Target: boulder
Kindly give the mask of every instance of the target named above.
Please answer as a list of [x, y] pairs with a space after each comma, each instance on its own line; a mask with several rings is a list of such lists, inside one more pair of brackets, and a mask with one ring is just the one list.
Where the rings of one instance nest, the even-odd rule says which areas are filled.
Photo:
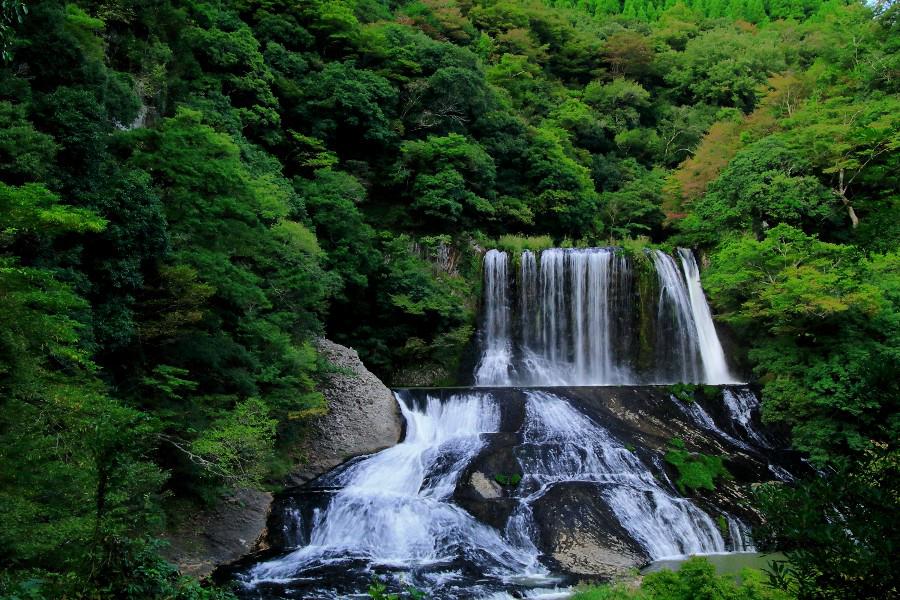
[[327, 374], [320, 389], [327, 401], [328, 413], [313, 421], [298, 453], [305, 459], [289, 477], [288, 484], [299, 485], [311, 480], [351, 458], [380, 451], [397, 443], [401, 436], [403, 423], [398, 404], [392, 392], [373, 374], [363, 364], [356, 351], [325, 339], [319, 339], [317, 345], [319, 351], [334, 368], [332, 372]]
[[266, 524], [271, 508], [273, 497], [271, 493], [250, 489], [238, 489], [224, 497], [212, 507], [193, 514], [167, 531], [162, 538], [169, 543], [163, 552], [164, 557], [178, 567], [182, 573], [201, 578], [208, 576], [218, 565], [235, 560], [247, 554], [264, 548], [267, 533]]
[[594, 579], [606, 580], [627, 575], [631, 569], [638, 568], [648, 562], [648, 555], [627, 533], [605, 503], [597, 485], [585, 483], [557, 484], [535, 503], [533, 509], [541, 549], [565, 572]]
[[501, 531], [518, 503], [518, 499], [513, 497], [516, 485], [503, 486], [498, 483], [496, 475], [510, 476], [521, 472], [513, 450], [519, 439], [514, 433], [497, 433], [486, 435], [487, 440], [485, 445], [461, 476], [454, 493], [453, 500], [477, 519]]

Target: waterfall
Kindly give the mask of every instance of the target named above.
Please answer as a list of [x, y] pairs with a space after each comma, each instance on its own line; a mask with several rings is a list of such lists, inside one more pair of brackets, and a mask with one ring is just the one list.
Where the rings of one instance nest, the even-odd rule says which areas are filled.
[[[653, 250], [651, 256], [657, 272], [660, 290], [658, 304], [657, 355], [660, 362], [681, 371], [675, 379], [683, 382], [702, 381], [697, 358], [699, 347], [690, 300], [681, 273], [671, 256], [658, 250]], [[670, 355], [667, 361], [664, 354], [660, 356], [659, 351], [666, 352], [666, 347], [659, 341], [668, 339], [674, 341], [674, 355]]]
[[523, 473], [522, 488], [531, 492], [525, 503], [531, 503], [553, 485], [563, 482], [588, 482], [597, 484], [599, 492], [622, 525], [654, 560], [687, 554], [725, 552], [725, 543], [715, 523], [708, 515], [686, 499], [673, 496], [658, 484], [653, 474], [638, 458], [607, 431], [578, 411], [564, 399], [552, 393], [528, 390], [523, 444], [534, 449], [519, 458]]
[[750, 534], [750, 528], [741, 520], [731, 515], [726, 513], [725, 516], [727, 522], [730, 541], [731, 551], [736, 552], [755, 552], [756, 550]]
[[710, 310], [701, 285], [699, 270], [692, 251], [681, 248], [678, 252], [687, 280], [687, 285], [704, 367], [706, 383], [723, 384], [737, 383], [729, 372], [722, 347], [715, 329]]
[[[615, 248], [524, 250], [515, 260], [506, 252], [490, 249], [483, 258], [484, 294], [479, 332], [480, 357], [474, 372], [475, 386], [512, 388], [504, 390], [408, 390], [395, 393], [406, 426], [404, 441], [388, 449], [352, 460], [289, 494], [268, 524], [284, 553], [236, 572], [246, 597], [266, 600], [291, 596], [318, 599], [357, 597], [378, 577], [394, 592], [412, 586], [442, 600], [531, 597], [539, 586], [555, 586], [560, 580], [545, 564], [577, 572], [559, 558], [562, 547], [584, 532], [580, 514], [589, 527], [609, 527], [595, 554], [584, 559], [599, 569], [649, 560], [754, 549], [745, 523], [714, 504], [726, 496], [712, 495], [699, 502], [683, 497], [668, 475], [661, 444], [644, 444], [646, 431], [634, 424], [645, 415], [670, 438], [687, 430], [708, 439], [707, 432], [746, 452], [744, 459], [757, 461], [768, 442], [753, 426], [758, 401], [749, 390], [723, 389], [723, 411], [712, 410], [722, 428], [700, 403], [669, 398], [690, 419], [667, 424], [673, 409], [660, 391], [580, 390], [535, 388], [683, 382], [720, 383], [731, 380], [691, 252], [679, 249], [678, 259], [657, 249], [631, 259]], [[574, 522], [565, 520], [571, 497], [587, 504]], [[616, 403], [630, 397], [639, 407], [618, 412]], [[773, 476], [786, 480], [792, 476], [778, 465], [769, 464]], [[590, 539], [578, 551], [593, 552]], [[558, 590], [547, 590], [547, 597], [561, 597]], [[733, 423], [722, 424], [726, 412]]]
[[535, 346], [538, 338], [537, 330], [538, 322], [536, 316], [538, 275], [536, 258], [533, 252], [525, 250], [521, 255], [520, 261], [519, 284], [520, 288], [519, 299], [519, 314], [523, 348], [527, 350]]
[[508, 253], [492, 250], [486, 253], [484, 260], [484, 285], [485, 289], [484, 322], [484, 350], [480, 361], [476, 369], [475, 380], [478, 385], [489, 385], [506, 386], [511, 384], [512, 356], [512, 348], [510, 336], [510, 310], [508, 296]]
[[280, 558], [255, 565], [244, 577], [247, 586], [299, 577], [306, 572], [334, 561], [360, 560], [370, 565], [404, 566], [421, 565], [451, 565], [462, 556], [476, 553], [484, 571], [499, 578], [519, 574], [544, 575], [547, 571], [537, 563], [537, 555], [511, 545], [494, 529], [480, 522], [449, 501], [461, 472], [482, 446], [481, 434], [498, 430], [499, 412], [491, 396], [483, 394], [460, 394], [444, 402], [429, 396], [424, 407], [416, 407], [399, 397], [400, 406], [407, 425], [406, 437], [403, 442], [333, 474], [327, 483], [340, 488], [313, 526], [308, 544]]
[[[615, 248], [562, 249], [550, 248], [537, 255], [530, 251], [521, 252], [517, 273], [510, 274], [508, 253], [492, 249], [484, 256], [484, 310], [480, 332], [481, 356], [474, 378], [477, 386], [518, 386], [522, 385], [569, 386], [688, 382], [721, 383], [732, 382], [696, 270], [696, 264], [689, 250], [679, 250], [681, 267], [672, 256], [656, 249], [646, 254], [656, 276], [656, 298], [644, 299], [656, 308], [654, 315], [637, 310], [646, 302], [638, 302], [641, 287], [636, 284], [634, 261]], [[641, 341], [641, 330], [653, 331], [653, 339]], [[651, 355], [641, 357], [649, 343]]]

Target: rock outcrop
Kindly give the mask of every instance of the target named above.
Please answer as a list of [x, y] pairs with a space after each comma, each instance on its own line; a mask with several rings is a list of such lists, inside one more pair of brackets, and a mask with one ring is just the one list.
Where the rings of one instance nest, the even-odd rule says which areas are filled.
[[335, 369], [326, 376], [326, 383], [320, 388], [328, 403], [328, 413], [313, 422], [300, 450], [305, 460], [290, 476], [289, 483], [295, 485], [303, 484], [353, 457], [373, 453], [396, 444], [400, 439], [402, 431], [402, 419], [398, 405], [391, 391], [373, 374], [363, 364], [356, 351], [325, 339], [320, 339], [317, 344], [320, 352]]
[[192, 515], [169, 530], [162, 538], [170, 544], [162, 551], [165, 558], [177, 566], [182, 573], [202, 578], [210, 574], [218, 565], [235, 560], [249, 553], [263, 548], [267, 535], [266, 526], [273, 500], [271, 493], [250, 489], [239, 489], [228, 495], [211, 508]]
[[[297, 453], [306, 459], [287, 480], [288, 485], [299, 485], [316, 477], [353, 457], [373, 453], [397, 443], [402, 433], [402, 420], [398, 405], [392, 393], [376, 376], [366, 369], [355, 351], [321, 338], [318, 342], [319, 351], [333, 367], [321, 389], [328, 403], [328, 413], [314, 421]], [[269, 538], [267, 528], [273, 501], [272, 493], [243, 489], [234, 492], [209, 509], [191, 515], [170, 529], [163, 537], [170, 544], [163, 554], [184, 573], [202, 578], [208, 576], [217, 566], [232, 562], [248, 554], [266, 549]], [[284, 542], [286, 531], [273, 538], [278, 543]]]
[[625, 531], [604, 501], [595, 486], [588, 484], [572, 484], [552, 488], [534, 504], [535, 521], [538, 525], [540, 546], [562, 571], [582, 577], [604, 580], [625, 576], [633, 569], [640, 567], [648, 561], [648, 555]]

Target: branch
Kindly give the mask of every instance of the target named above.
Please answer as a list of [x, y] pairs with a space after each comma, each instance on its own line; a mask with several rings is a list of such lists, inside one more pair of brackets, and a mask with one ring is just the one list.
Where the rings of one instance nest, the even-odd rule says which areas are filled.
[[160, 433], [156, 435], [159, 440], [169, 443], [173, 447], [182, 453], [194, 464], [228, 481], [235, 483], [239, 482], [241, 478], [222, 470], [217, 464], [193, 452], [185, 446], [186, 442], [165, 434]]

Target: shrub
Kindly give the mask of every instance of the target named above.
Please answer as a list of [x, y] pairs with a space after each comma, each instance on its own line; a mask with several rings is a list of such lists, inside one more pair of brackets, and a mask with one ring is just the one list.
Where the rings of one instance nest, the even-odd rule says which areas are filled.
[[513, 474], [496, 474], [494, 478], [496, 482], [503, 486], [509, 486], [513, 487], [517, 486], [520, 482], [522, 478], [521, 474], [515, 473]]
[[631, 587], [621, 583], [587, 587], [578, 590], [571, 600], [788, 600], [791, 596], [784, 592], [767, 586], [763, 572], [747, 568], [741, 571], [739, 583], [729, 576], [717, 575], [714, 567], [705, 557], [692, 557], [680, 566], [678, 571], [665, 570], [649, 574], [644, 577], [639, 587]]
[[509, 252], [511, 254], [516, 255], [520, 254], [525, 250], [530, 250], [533, 252], [538, 252], [555, 246], [553, 240], [550, 236], [530, 236], [503, 235], [494, 243], [497, 249]]
[[720, 477], [726, 479], [732, 479], [731, 475], [723, 464], [722, 457], [689, 452], [685, 449], [684, 442], [678, 438], [673, 438], [670, 442], [670, 446], [665, 456], [666, 461], [676, 467], [679, 473], [676, 484], [682, 493], [699, 489], [715, 490], [715, 480]]

